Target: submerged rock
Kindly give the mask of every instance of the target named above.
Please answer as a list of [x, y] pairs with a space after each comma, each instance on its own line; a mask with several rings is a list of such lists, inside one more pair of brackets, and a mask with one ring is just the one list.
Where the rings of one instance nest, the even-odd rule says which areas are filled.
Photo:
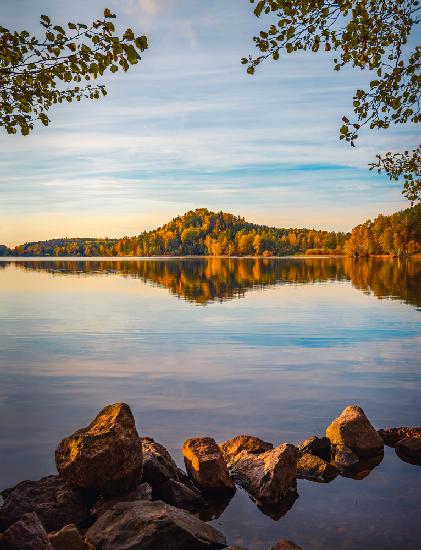
[[340, 415], [330, 424], [326, 430], [326, 435], [330, 440], [332, 445], [344, 445], [348, 447], [359, 456], [366, 456], [382, 452], [384, 447], [383, 440], [371, 424], [364, 412], [359, 406], [352, 405], [345, 408]]
[[359, 463], [359, 458], [353, 453], [351, 449], [343, 445], [338, 445], [334, 448], [333, 457], [334, 461], [338, 469], [341, 470], [354, 467]]
[[407, 462], [411, 463], [415, 465], [421, 465], [421, 437], [412, 437], [410, 438], [405, 438], [398, 441], [395, 446], [395, 450], [399, 457], [403, 460]]
[[273, 444], [266, 442], [259, 438], [253, 436], [243, 435], [239, 435], [219, 444], [221, 450], [224, 458], [228, 466], [235, 462], [236, 458], [244, 451], [253, 454], [260, 454], [269, 450], [273, 449]]
[[50, 543], [46, 532], [36, 513], [32, 512], [23, 515], [21, 519], [11, 525], [0, 537], [0, 550], [54, 550]]
[[310, 454], [317, 456], [325, 460], [329, 460], [331, 451], [331, 444], [330, 440], [326, 437], [321, 438], [314, 436], [312, 436], [301, 443], [298, 448], [299, 455]]
[[343, 468], [341, 471], [341, 476], [351, 478], [355, 480], [362, 480], [366, 478], [382, 461], [385, 453], [378, 453], [378, 454], [366, 457], [360, 458], [359, 459], [358, 463], [348, 468]]
[[199, 550], [225, 548], [227, 543], [224, 535], [211, 526], [202, 521], [185, 510], [181, 510], [160, 501], [139, 501], [137, 502], [122, 502], [118, 503], [101, 515], [98, 519], [87, 531], [87, 537], [95, 546], [99, 550], [126, 550], [130, 548], [142, 550], [169, 549], [174, 550]]
[[73, 523], [64, 527], [60, 530], [56, 532], [48, 534], [48, 538], [54, 550], [88, 550], [93, 549], [93, 546], [86, 544], [77, 528]]
[[231, 471], [235, 479], [253, 498], [258, 503], [265, 506], [270, 506], [278, 504], [279, 502], [296, 480], [297, 466], [297, 459], [298, 453], [295, 446], [288, 444], [282, 444], [275, 448], [275, 449], [256, 455], [243, 451], [242, 455], [238, 457], [231, 469]]
[[285, 539], [282, 539], [278, 541], [271, 547], [271, 550], [302, 550], [300, 546], [299, 546], [293, 542]]
[[14, 487], [3, 492], [4, 498], [4, 503], [0, 510], [0, 530], [4, 530], [26, 513], [35, 512], [47, 531], [55, 531], [70, 523], [75, 523], [80, 527], [84, 526], [88, 518], [88, 511], [86, 503], [81, 494], [70, 486], [58, 476], [49, 476], [36, 481], [23, 481]]
[[79, 430], [62, 440], [55, 453], [57, 471], [71, 484], [80, 488], [111, 496], [125, 492], [140, 482], [142, 471], [142, 445], [136, 429], [134, 418], [128, 405], [121, 403], [116, 403], [105, 407], [87, 427]]
[[339, 473], [336, 467], [318, 456], [313, 455], [309, 453], [305, 453], [299, 459], [297, 465], [297, 477], [313, 481], [324, 482], [331, 482]]
[[273, 504], [266, 504], [257, 503], [257, 506], [262, 513], [268, 516], [275, 521], [279, 521], [283, 517], [291, 510], [296, 501], [299, 497], [297, 490], [297, 483], [295, 482], [282, 497], [277, 503]]
[[378, 430], [379, 435], [383, 440], [385, 444], [394, 447], [397, 442], [402, 439], [407, 438], [421, 438], [421, 427], [399, 427], [395, 428], [390, 428]]
[[182, 450], [187, 471], [189, 476], [198, 487], [204, 491], [213, 493], [228, 492], [233, 492], [235, 489], [235, 485], [228, 472], [227, 466], [220, 449], [213, 438], [207, 437], [189, 439], [185, 441]]

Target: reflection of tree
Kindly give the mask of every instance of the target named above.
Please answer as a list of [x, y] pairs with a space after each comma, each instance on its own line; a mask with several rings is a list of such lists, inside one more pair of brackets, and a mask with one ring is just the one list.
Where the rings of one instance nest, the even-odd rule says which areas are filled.
[[421, 262], [410, 260], [394, 260], [339, 258], [321, 258], [251, 259], [204, 258], [200, 259], [166, 260], [98, 260], [91, 261], [52, 260], [31, 262], [23, 260], [15, 263], [25, 269], [46, 271], [50, 273], [79, 276], [115, 274], [142, 279], [146, 283], [168, 288], [172, 294], [189, 301], [200, 304], [243, 297], [246, 291], [250, 289], [280, 284], [305, 284], [336, 280], [350, 280], [355, 287], [365, 292], [372, 293], [379, 298], [397, 298], [414, 305], [421, 306], [421, 288], [419, 284], [421, 273]]

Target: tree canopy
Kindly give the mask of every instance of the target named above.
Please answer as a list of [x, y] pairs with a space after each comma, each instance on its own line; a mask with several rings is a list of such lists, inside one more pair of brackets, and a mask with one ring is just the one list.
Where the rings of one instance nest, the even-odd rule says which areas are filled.
[[[421, 46], [417, 45], [412, 51], [407, 43], [410, 33], [420, 21], [420, 9], [418, 0], [258, 0], [253, 12], [258, 17], [264, 14], [269, 17], [268, 25], [253, 39], [260, 55], [243, 58], [241, 62], [247, 66], [247, 72], [252, 75], [259, 64], [268, 59], [278, 60], [283, 53], [289, 54], [299, 51], [317, 52], [321, 50], [335, 52], [334, 70], [339, 71], [346, 65], [372, 71], [373, 75], [367, 90], [357, 89], [353, 98], [353, 117], [343, 116], [339, 139], [347, 140], [353, 147], [363, 127], [367, 126], [372, 129], [388, 129], [392, 124], [419, 123], [421, 119], [420, 105], [421, 61]], [[369, 165], [372, 170], [384, 171], [392, 180], [404, 179], [403, 194], [411, 201], [421, 200], [421, 146], [401, 152], [389, 152], [384, 155], [377, 155], [376, 161]]]
[[23, 135], [28, 135], [38, 121], [47, 126], [50, 121], [47, 113], [52, 105], [65, 102], [79, 101], [83, 98], [98, 99], [106, 94], [106, 87], [102, 84], [93, 85], [89, 81], [94, 81], [108, 70], [114, 73], [121, 69], [126, 72], [131, 65], [137, 64], [143, 51], [148, 47], [147, 38], [143, 36], [136, 36], [132, 29], [127, 29], [120, 37], [117, 33], [115, 26], [111, 20], [116, 17], [109, 9], [105, 9], [103, 18], [88, 24], [70, 22], [65, 26], [53, 24], [47, 15], [42, 15], [40, 21], [44, 31], [44, 36], [40, 38], [33, 36], [26, 30], [12, 31], [0, 26], [0, 126], [4, 127], [9, 134], [15, 134], [19, 128]]

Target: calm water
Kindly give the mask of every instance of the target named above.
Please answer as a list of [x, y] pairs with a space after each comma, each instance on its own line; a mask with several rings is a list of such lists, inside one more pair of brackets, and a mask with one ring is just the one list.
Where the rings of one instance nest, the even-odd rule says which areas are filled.
[[[270, 260], [32, 260], [0, 261], [0, 490], [25, 478], [33, 479], [54, 472], [53, 452], [60, 438], [87, 424], [104, 404], [124, 400], [131, 405], [140, 432], [164, 443], [181, 465], [180, 445], [188, 437], [209, 435], [220, 441], [241, 433], [255, 434], [276, 444], [285, 441], [296, 443], [313, 434], [323, 434], [326, 426], [349, 403], [359, 403], [377, 427], [421, 424], [421, 261], [365, 261], [305, 258]], [[251, 550], [267, 549], [279, 538], [289, 538], [306, 548], [421, 548], [421, 467], [404, 463], [387, 447], [384, 460], [361, 481], [341, 477], [326, 485], [299, 480], [299, 497], [282, 519], [275, 520], [264, 514], [239, 490], [214, 523], [226, 534], [229, 542], [246, 545]]]

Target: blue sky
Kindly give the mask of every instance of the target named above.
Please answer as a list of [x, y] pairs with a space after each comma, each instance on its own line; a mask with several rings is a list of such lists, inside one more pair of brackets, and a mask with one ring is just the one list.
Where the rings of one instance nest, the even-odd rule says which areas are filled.
[[89, 22], [100, 15], [106, 6], [118, 14], [117, 24], [148, 35], [150, 47], [140, 64], [126, 74], [105, 77], [109, 95], [98, 102], [59, 106], [51, 111], [52, 125], [48, 128], [38, 127], [29, 137], [0, 135], [0, 243], [13, 245], [26, 241], [62, 236], [119, 236], [136, 234], [164, 223], [168, 219], [196, 207], [233, 212], [255, 222], [287, 227], [301, 226], [345, 230], [370, 217], [410, 206], [401, 194], [399, 185], [368, 171], [367, 165], [379, 151], [398, 150], [418, 144], [416, 130], [395, 128], [387, 132], [365, 132], [354, 150], [337, 138], [342, 115], [351, 113], [353, 91], [369, 79], [369, 74], [351, 70], [333, 72], [331, 54], [290, 55], [261, 67], [253, 77], [247, 76], [239, 59], [253, 50], [252, 36], [262, 23], [254, 17], [248, 0], [111, 0], [107, 2], [72, 0], [0, 0], [2, 26], [41, 32], [38, 15], [46, 12], [56, 24], [74, 20]]

